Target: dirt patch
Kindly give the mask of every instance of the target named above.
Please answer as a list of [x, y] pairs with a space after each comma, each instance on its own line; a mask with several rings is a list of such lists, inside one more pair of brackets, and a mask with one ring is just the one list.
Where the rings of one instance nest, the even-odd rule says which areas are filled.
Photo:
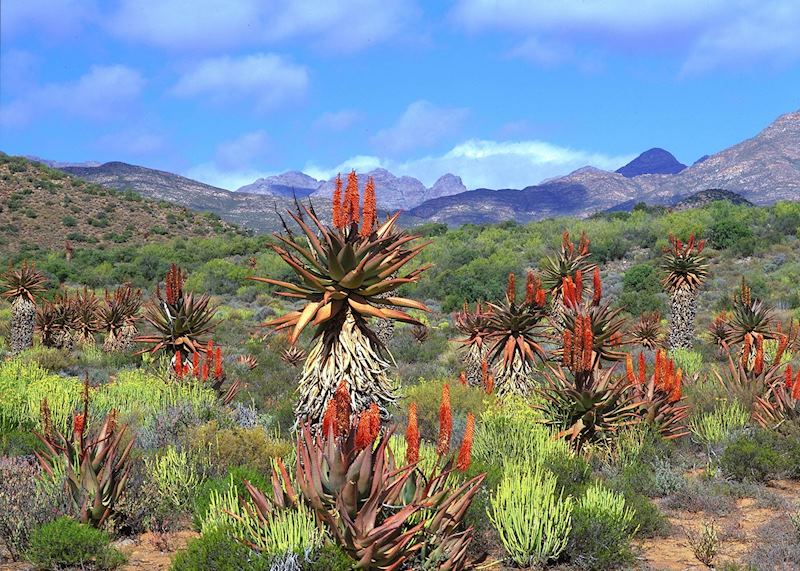
[[133, 540], [125, 540], [115, 543], [116, 547], [128, 557], [128, 563], [122, 567], [122, 571], [143, 570], [161, 571], [169, 569], [172, 559], [177, 551], [185, 548], [189, 540], [200, 535], [195, 531], [180, 531], [179, 532], [160, 534], [146, 533]]

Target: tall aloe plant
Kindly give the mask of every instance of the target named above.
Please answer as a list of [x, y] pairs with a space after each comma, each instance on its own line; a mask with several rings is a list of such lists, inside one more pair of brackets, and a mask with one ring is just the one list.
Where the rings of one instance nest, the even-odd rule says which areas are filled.
[[283, 289], [278, 295], [301, 301], [303, 306], [263, 325], [288, 330], [290, 344], [294, 344], [309, 324], [315, 327], [315, 342], [308, 355], [299, 382], [300, 397], [295, 411], [299, 420], [316, 425], [320, 423], [326, 406], [342, 380], [346, 383], [354, 414], [367, 409], [374, 403], [378, 406], [385, 420], [389, 415], [387, 407], [395, 401], [394, 388], [387, 374], [389, 354], [370, 326], [369, 319], [386, 319], [421, 324], [404, 309], [428, 310], [424, 304], [404, 297], [381, 296], [403, 284], [416, 282], [427, 265], [403, 274], [403, 269], [428, 243], [411, 246], [416, 237], [397, 229], [398, 212], [381, 225], [377, 225], [375, 189], [371, 179], [366, 185], [364, 203], [360, 204], [357, 175], [352, 171], [343, 197], [339, 177], [333, 197], [333, 223], [329, 226], [321, 221], [312, 207], [300, 207], [287, 213], [302, 231], [302, 241], [284, 224], [285, 234], [276, 234], [277, 243], [270, 246], [297, 275], [297, 283], [265, 277], [250, 278]]

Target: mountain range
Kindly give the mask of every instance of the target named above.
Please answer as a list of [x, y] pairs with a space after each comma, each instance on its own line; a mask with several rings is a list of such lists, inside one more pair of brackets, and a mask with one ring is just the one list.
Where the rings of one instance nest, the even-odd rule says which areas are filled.
[[[467, 223], [488, 223], [510, 220], [521, 222], [555, 216], [586, 216], [599, 211], [628, 209], [638, 202], [673, 206], [696, 192], [714, 189], [732, 192], [757, 205], [771, 204], [779, 200], [800, 200], [800, 114], [799, 110], [781, 116], [754, 137], [715, 154], [706, 155], [687, 168], [664, 149], [649, 149], [614, 173], [588, 166], [566, 175], [520, 189], [467, 189], [458, 175], [446, 174], [429, 187], [411, 176], [397, 176], [384, 169], [376, 169], [365, 174], [374, 178], [378, 192], [379, 207], [386, 211], [404, 210], [405, 223], [441, 222], [451, 225]], [[233, 192], [166, 172], [117, 162], [93, 166], [59, 166], [61, 170], [75, 176], [119, 190], [132, 190], [148, 197], [171, 201], [193, 209], [211, 211], [228, 220], [259, 232], [275, 230], [281, 225], [277, 214], [293, 204], [294, 197], [310, 201], [322, 216], [329, 216], [334, 180], [320, 181], [297, 170], [262, 178]], [[363, 186], [367, 177], [360, 175], [359, 180]]]

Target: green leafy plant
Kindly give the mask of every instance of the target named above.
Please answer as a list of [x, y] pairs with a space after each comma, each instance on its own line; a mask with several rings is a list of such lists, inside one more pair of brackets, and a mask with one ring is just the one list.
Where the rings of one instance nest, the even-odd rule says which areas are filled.
[[161, 497], [171, 508], [179, 510], [185, 509], [189, 505], [196, 490], [202, 481], [201, 475], [198, 471], [195, 463], [186, 451], [179, 451], [173, 446], [168, 446], [163, 453], [153, 457], [145, 458], [145, 463], [148, 475], [153, 482], [158, 493]]
[[563, 496], [563, 490], [557, 490], [556, 477], [541, 465], [532, 466], [508, 463], [504, 468], [504, 475], [491, 499], [488, 515], [508, 555], [519, 566], [541, 565], [558, 558], [567, 546], [570, 531], [573, 506], [572, 498]]
[[126, 560], [123, 554], [110, 546], [110, 540], [107, 533], [66, 517], [61, 517], [39, 527], [32, 532], [27, 553], [29, 560], [40, 569], [56, 571], [69, 568], [110, 570], [120, 567]]
[[719, 401], [713, 412], [701, 414], [692, 418], [690, 422], [690, 430], [694, 438], [699, 442], [706, 445], [718, 444], [727, 440], [737, 431], [748, 425], [750, 418], [750, 414], [737, 400], [731, 401]]
[[203, 569], [212, 569], [216, 571], [270, 571], [272, 567], [270, 559], [256, 552], [237, 539], [229, 529], [219, 528], [204, 533], [201, 537], [190, 540], [186, 548], [177, 553], [170, 568], [171, 571], [195, 571]]

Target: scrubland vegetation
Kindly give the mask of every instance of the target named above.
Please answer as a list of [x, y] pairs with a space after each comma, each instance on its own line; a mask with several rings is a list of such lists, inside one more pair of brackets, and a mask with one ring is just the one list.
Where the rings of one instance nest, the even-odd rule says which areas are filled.
[[631, 212], [517, 225], [398, 228], [396, 219], [378, 221], [372, 184], [361, 201], [352, 177], [336, 190], [332, 223], [320, 221], [310, 208], [286, 215], [286, 230], [279, 238], [231, 236], [76, 251], [70, 256], [21, 244], [5, 257], [4, 302], [0, 309], [0, 556], [20, 567], [122, 569], [138, 556], [131, 543], [168, 553], [164, 565], [176, 570], [501, 569], [683, 569], [692, 565], [729, 569], [800, 569], [800, 287], [800, 204], [750, 208], [719, 203], [680, 212], [638, 207]]

